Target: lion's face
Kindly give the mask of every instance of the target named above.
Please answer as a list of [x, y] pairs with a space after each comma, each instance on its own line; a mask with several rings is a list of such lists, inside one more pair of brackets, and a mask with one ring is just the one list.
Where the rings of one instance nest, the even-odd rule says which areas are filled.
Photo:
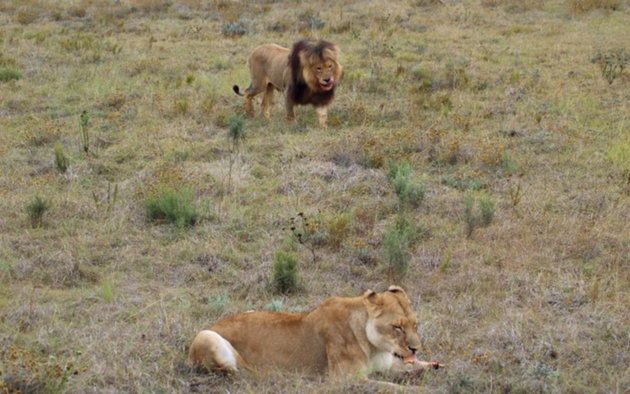
[[321, 53], [313, 53], [306, 50], [300, 54], [301, 61], [303, 66], [302, 70], [304, 79], [313, 91], [327, 92], [333, 89], [339, 81], [341, 76], [342, 68], [337, 60], [338, 56], [338, 50], [336, 46], [324, 49]]
[[417, 329], [417, 319], [411, 308], [409, 300], [403, 289], [392, 285], [386, 292], [379, 294], [369, 291], [364, 296], [369, 316], [366, 331], [370, 343], [380, 351], [391, 354], [397, 359], [406, 363], [415, 360], [416, 351], [420, 350], [421, 344]]

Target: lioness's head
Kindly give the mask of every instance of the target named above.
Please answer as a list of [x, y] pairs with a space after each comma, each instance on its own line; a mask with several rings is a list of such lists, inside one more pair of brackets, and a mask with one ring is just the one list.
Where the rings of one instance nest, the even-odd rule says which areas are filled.
[[316, 41], [303, 41], [295, 45], [299, 50], [299, 56], [302, 72], [302, 77], [311, 90], [323, 92], [331, 91], [339, 81], [342, 73], [342, 66], [338, 63], [339, 54], [339, 50], [337, 46], [324, 40]]
[[417, 319], [411, 308], [410, 302], [404, 290], [396, 286], [390, 286], [386, 292], [379, 293], [369, 290], [364, 293], [364, 300], [368, 313], [368, 320], [366, 331], [368, 339], [373, 346], [381, 351], [390, 353], [402, 361], [411, 362], [415, 357], [416, 352], [420, 349], [421, 345], [419, 336], [417, 332]]

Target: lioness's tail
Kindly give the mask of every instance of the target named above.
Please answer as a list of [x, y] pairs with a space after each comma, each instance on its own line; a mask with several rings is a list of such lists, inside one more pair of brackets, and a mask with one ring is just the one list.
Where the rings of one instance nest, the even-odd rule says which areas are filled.
[[236, 94], [240, 96], [244, 96], [244, 94], [240, 92], [240, 89], [238, 85], [233, 85], [233, 90]]
[[203, 330], [197, 334], [190, 347], [189, 352], [188, 360], [192, 365], [203, 366], [209, 370], [229, 372], [236, 372], [241, 367], [246, 369], [250, 369], [246, 362], [227, 340], [217, 333], [210, 330]]

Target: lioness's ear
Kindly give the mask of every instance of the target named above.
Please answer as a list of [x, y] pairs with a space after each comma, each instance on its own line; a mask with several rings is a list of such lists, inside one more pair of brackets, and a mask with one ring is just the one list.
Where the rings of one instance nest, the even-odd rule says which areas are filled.
[[376, 305], [381, 305], [382, 301], [379, 295], [375, 292], [371, 290], [367, 290], [364, 294], [364, 298], [369, 304]]
[[373, 291], [374, 290], [369, 289], [365, 291], [363, 295], [364, 297], [369, 298], [377, 294]]
[[404, 289], [401, 288], [401, 287], [394, 285], [390, 285], [387, 291], [392, 292], [394, 293], [399, 292], [405, 293]]

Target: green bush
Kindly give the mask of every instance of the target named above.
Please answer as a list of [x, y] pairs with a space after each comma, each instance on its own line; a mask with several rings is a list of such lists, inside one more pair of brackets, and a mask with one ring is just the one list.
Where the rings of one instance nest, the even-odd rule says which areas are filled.
[[43, 218], [44, 214], [49, 210], [51, 206], [50, 202], [38, 195], [26, 206], [26, 210], [33, 228], [42, 226]]
[[69, 167], [70, 161], [68, 157], [64, 152], [62, 144], [57, 143], [54, 147], [55, 165], [58, 171], [62, 173], [65, 173]]
[[228, 118], [227, 122], [229, 130], [229, 138], [234, 144], [238, 144], [239, 141], [243, 139], [245, 133], [244, 124], [244, 117], [237, 115], [235, 115]]
[[418, 228], [413, 225], [406, 216], [399, 215], [396, 220], [393, 227], [385, 234], [383, 242], [384, 252], [384, 258], [387, 265], [388, 272], [391, 280], [399, 280], [405, 275], [408, 270], [411, 257], [412, 247], [419, 237], [419, 233]]
[[165, 222], [174, 224], [180, 228], [188, 227], [194, 225], [197, 221], [198, 217], [197, 208], [194, 201], [194, 191], [189, 188], [185, 187], [180, 189], [170, 188], [166, 188], [161, 191], [155, 196], [148, 198], [146, 202], [146, 211], [148, 219], [153, 222]]
[[13, 80], [18, 80], [22, 78], [22, 74], [17, 70], [12, 68], [6, 67], [0, 67], [0, 82], [7, 82]]
[[466, 227], [466, 231], [467, 237], [470, 237], [476, 228], [489, 226], [493, 222], [496, 206], [495, 201], [489, 196], [485, 194], [481, 195], [477, 200], [470, 192], [465, 196], [464, 205], [464, 219]]
[[273, 258], [273, 268], [272, 285], [276, 291], [285, 294], [295, 292], [299, 289], [298, 260], [294, 254], [282, 251], [278, 251]]
[[410, 165], [406, 163], [393, 165], [390, 169], [389, 176], [392, 181], [393, 187], [401, 202], [401, 203], [410, 205], [414, 207], [420, 206], [424, 199], [426, 191], [426, 188], [424, 184], [414, 181], [412, 177], [412, 170]]

